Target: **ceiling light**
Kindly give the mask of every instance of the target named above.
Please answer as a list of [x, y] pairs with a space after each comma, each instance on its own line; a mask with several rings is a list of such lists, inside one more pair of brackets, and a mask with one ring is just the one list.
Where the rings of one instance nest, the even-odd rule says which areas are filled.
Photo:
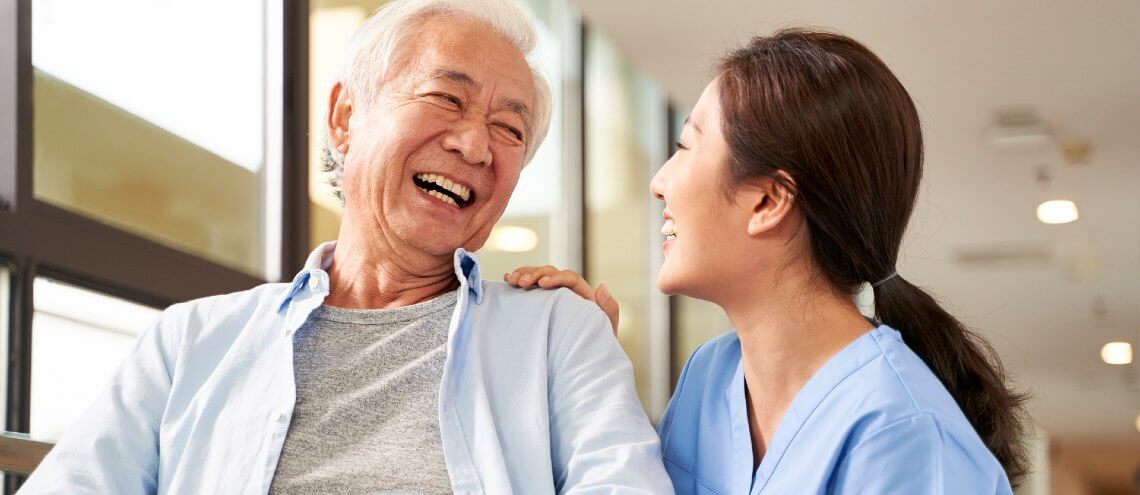
[[986, 130], [986, 135], [991, 145], [999, 149], [1023, 153], [1029, 153], [1044, 149], [1053, 139], [1045, 123], [1037, 114], [1036, 109], [1030, 107], [1006, 106], [995, 110], [993, 120]]
[[1137, 415], [1136, 419], [1136, 423], [1135, 425], [1138, 431], [1140, 431], [1140, 415]]
[[523, 227], [507, 225], [495, 226], [490, 236], [488, 243], [488, 247], [493, 250], [512, 252], [525, 252], [530, 251], [536, 248], [538, 243], [538, 234], [533, 230]]
[[1080, 217], [1076, 205], [1072, 201], [1066, 200], [1049, 200], [1040, 204], [1037, 209], [1037, 215], [1040, 221], [1047, 224], [1063, 224], [1075, 221]]
[[1117, 365], [1123, 365], [1132, 363], [1132, 347], [1130, 343], [1126, 342], [1111, 342], [1104, 345], [1101, 350], [1101, 356], [1103, 361], [1108, 364]]

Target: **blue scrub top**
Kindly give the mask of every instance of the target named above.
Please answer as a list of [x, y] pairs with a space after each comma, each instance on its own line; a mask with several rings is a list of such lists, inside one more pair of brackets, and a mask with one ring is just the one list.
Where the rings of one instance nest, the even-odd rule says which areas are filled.
[[905, 345], [898, 331], [883, 325], [869, 331], [825, 363], [796, 396], [775, 431], [758, 469], [754, 470], [739, 338], [733, 331], [701, 345], [689, 359], [658, 428], [665, 464], [678, 494], [808, 494], [821, 493], [926, 494], [1012, 494], [1010, 484], [999, 462], [988, 450], [943, 385], [921, 359]]

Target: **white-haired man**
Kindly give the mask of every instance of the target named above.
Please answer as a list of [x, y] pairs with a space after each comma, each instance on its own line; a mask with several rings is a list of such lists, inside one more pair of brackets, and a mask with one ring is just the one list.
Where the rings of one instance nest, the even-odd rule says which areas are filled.
[[339, 82], [332, 89], [327, 117], [328, 152], [346, 210], [338, 240], [320, 247], [291, 284], [268, 284], [248, 291], [174, 305], [144, 334], [109, 386], [24, 485], [24, 493], [540, 493], [577, 491], [671, 493], [657, 441], [635, 394], [630, 364], [610, 334], [609, 323], [597, 307], [565, 290], [528, 292], [481, 280], [472, 251], [481, 247], [504, 210], [523, 167], [545, 135], [550, 115], [550, 90], [527, 60], [536, 38], [528, 17], [512, 0], [398, 0], [377, 11], [353, 40]]

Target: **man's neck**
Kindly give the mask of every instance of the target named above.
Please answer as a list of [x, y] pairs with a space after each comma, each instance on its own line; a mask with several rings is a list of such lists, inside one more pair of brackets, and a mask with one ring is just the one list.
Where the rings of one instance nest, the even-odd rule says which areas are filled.
[[459, 285], [453, 269], [453, 255], [440, 256], [428, 254], [402, 245], [398, 241], [382, 234], [367, 238], [353, 233], [358, 229], [342, 228], [329, 270], [330, 284], [330, 293], [323, 303], [327, 305], [351, 309], [377, 309], [403, 307], [426, 301], [455, 288]]

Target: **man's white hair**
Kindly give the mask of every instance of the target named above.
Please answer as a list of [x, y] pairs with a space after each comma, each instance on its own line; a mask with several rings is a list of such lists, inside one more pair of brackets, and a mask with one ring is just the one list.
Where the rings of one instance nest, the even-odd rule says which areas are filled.
[[[429, 20], [439, 16], [450, 15], [481, 22], [506, 39], [523, 54], [531, 70], [534, 85], [535, 99], [523, 165], [530, 162], [548, 132], [552, 110], [552, 93], [549, 83], [538, 67], [536, 57], [537, 35], [533, 18], [516, 0], [394, 0], [375, 11], [358, 30], [349, 44], [336, 78], [355, 98], [358, 105], [370, 105], [388, 76], [398, 49], [409, 50], [414, 33]], [[328, 126], [321, 170], [334, 173], [329, 181], [338, 197], [343, 201], [341, 181], [345, 156], [328, 145]]]

